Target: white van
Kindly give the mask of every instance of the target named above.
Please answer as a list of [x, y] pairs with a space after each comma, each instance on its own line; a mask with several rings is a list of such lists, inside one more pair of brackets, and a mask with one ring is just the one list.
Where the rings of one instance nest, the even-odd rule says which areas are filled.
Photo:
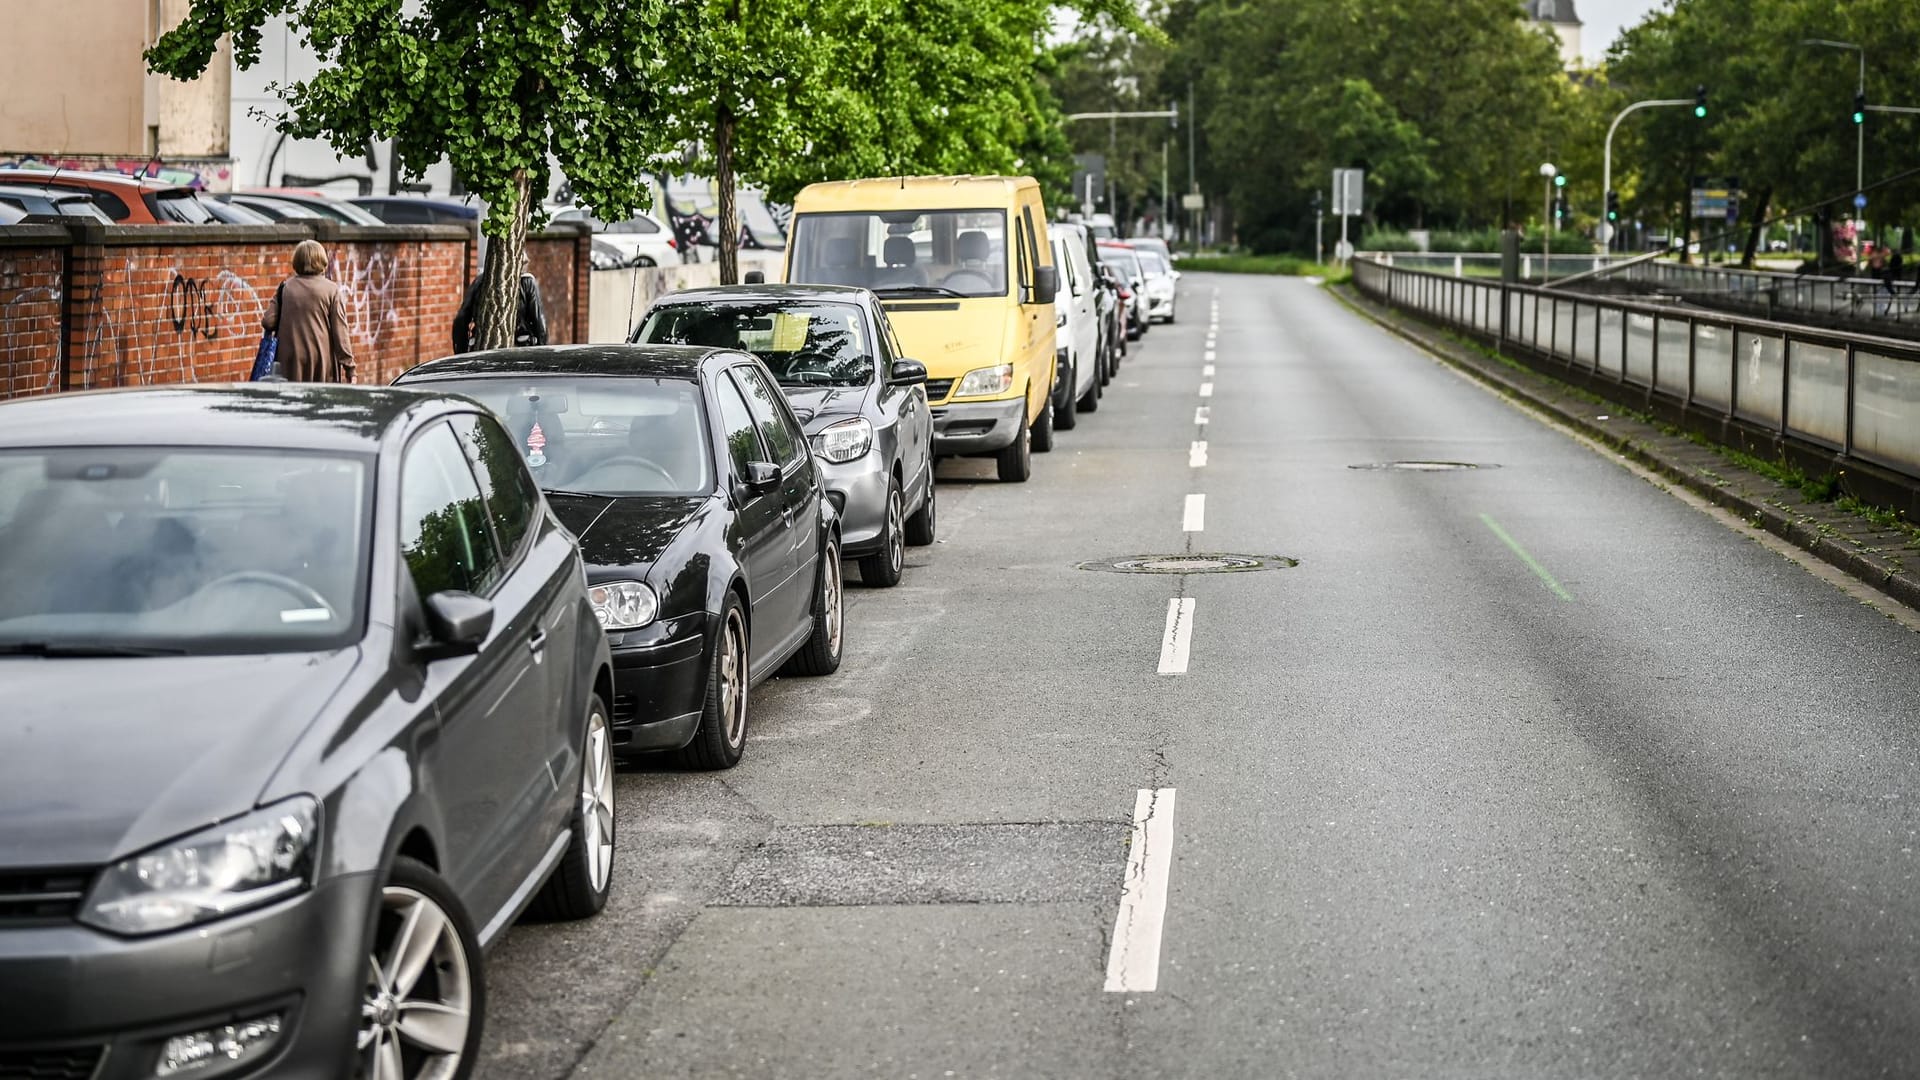
[[1088, 254], [1091, 244], [1085, 225], [1074, 223], [1053, 223], [1048, 226], [1056, 266], [1059, 270], [1059, 290], [1055, 298], [1057, 355], [1054, 394], [1054, 422], [1057, 429], [1069, 430], [1077, 426], [1076, 413], [1096, 411], [1101, 394], [1101, 376], [1107, 360], [1102, 353], [1096, 274]]

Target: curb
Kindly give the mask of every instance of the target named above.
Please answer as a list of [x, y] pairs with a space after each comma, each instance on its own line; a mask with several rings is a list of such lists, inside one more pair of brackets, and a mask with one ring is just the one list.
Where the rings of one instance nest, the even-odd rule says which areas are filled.
[[[1734, 490], [1723, 476], [1688, 464], [1661, 446], [1675, 438], [1634, 417], [1617, 414], [1605, 425], [1594, 422], [1590, 408], [1576, 409], [1567, 404], [1575, 389], [1538, 370], [1515, 371], [1440, 336], [1439, 328], [1383, 306], [1345, 285], [1327, 290], [1347, 307], [1401, 338], [1504, 395], [1669, 480], [1775, 536], [1806, 551], [1860, 581], [1882, 591], [1908, 607], [1920, 610], [1920, 578], [1896, 560], [1860, 543], [1837, 539], [1831, 534], [1859, 521], [1822, 504], [1809, 504], [1807, 512], [1795, 513], [1779, 504], [1802, 497], [1793, 489], [1724, 460], [1718, 472], [1738, 475], [1747, 491]], [[1630, 411], [1636, 407], [1601, 397], [1614, 409]]]

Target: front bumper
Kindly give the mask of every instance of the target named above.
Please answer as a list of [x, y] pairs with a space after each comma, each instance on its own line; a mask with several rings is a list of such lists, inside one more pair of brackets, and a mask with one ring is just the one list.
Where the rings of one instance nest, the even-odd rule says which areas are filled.
[[888, 493], [891, 486], [891, 473], [882, 454], [875, 448], [852, 462], [832, 463], [816, 457], [828, 494], [840, 519], [843, 557], [851, 558], [872, 554], [881, 548], [885, 527]]
[[934, 450], [939, 455], [968, 455], [993, 453], [1015, 443], [1026, 420], [1026, 399], [1020, 397], [1006, 400], [982, 402], [964, 402], [933, 408]]
[[145, 1080], [154, 1076], [159, 1055], [168, 1038], [279, 1013], [280, 1035], [266, 1055], [235, 1068], [224, 1062], [178, 1074], [198, 1080], [232, 1080], [266, 1074], [298, 1080], [330, 1080], [351, 1074], [367, 965], [365, 941], [378, 884], [374, 874], [354, 874], [328, 879], [309, 891], [265, 908], [196, 927], [144, 938], [121, 938], [71, 922], [0, 929], [0, 1068], [7, 1075], [89, 1076], [93, 1080]]
[[707, 633], [710, 620], [705, 613], [666, 620], [642, 629], [608, 634], [614, 684], [611, 733], [615, 752], [622, 754], [683, 748], [694, 736], [704, 707], [707, 687]]

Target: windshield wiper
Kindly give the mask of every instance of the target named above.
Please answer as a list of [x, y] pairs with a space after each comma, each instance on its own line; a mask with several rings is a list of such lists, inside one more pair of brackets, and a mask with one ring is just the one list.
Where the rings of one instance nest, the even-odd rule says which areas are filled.
[[585, 492], [556, 488], [543, 488], [544, 494], [551, 495], [592, 498], [609, 498], [605, 495], [589, 492]]
[[966, 298], [967, 294], [946, 287], [929, 285], [898, 285], [879, 288], [872, 290], [879, 295], [926, 295], [959, 298]]
[[0, 643], [0, 655], [37, 656], [55, 658], [184, 656], [188, 654], [185, 648], [106, 643], [29, 641]]

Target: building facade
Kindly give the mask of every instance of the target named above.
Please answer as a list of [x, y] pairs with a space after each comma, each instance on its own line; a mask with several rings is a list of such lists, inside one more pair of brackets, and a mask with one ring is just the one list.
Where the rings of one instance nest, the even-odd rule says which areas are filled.
[[1525, 0], [1524, 6], [1526, 17], [1549, 28], [1559, 40], [1563, 66], [1571, 68], [1579, 65], [1582, 59], [1582, 23], [1576, 11], [1574, 0]]

